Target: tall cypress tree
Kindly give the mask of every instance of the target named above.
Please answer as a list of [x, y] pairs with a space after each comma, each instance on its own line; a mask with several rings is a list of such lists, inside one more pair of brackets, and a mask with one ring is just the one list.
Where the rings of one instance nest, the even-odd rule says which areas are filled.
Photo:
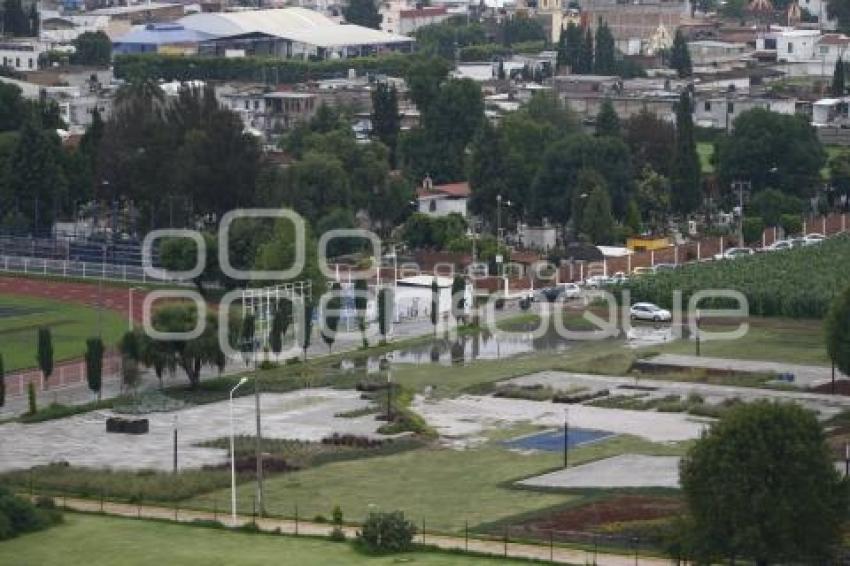
[[562, 27], [560, 31], [558, 42], [556, 48], [556, 69], [560, 70], [561, 69], [568, 65], [567, 56], [567, 33], [566, 29]]
[[616, 73], [615, 47], [615, 41], [612, 33], [606, 22], [600, 20], [600, 23], [597, 29], [594, 62], [594, 73], [598, 75], [612, 75]]
[[694, 138], [694, 130], [691, 111], [692, 106], [690, 92], [686, 89], [681, 93], [676, 112], [676, 143], [674, 151], [672, 178], [672, 207], [679, 212], [687, 214], [693, 211], [701, 204], [700, 163]]
[[839, 57], [838, 61], [836, 62], [831, 89], [832, 96], [836, 97], [840, 97], [844, 96], [846, 89], [845, 65], [844, 64], [842, 58]]
[[580, 63], [583, 41], [583, 34], [581, 28], [571, 21], [567, 27], [566, 31], [565, 46], [565, 62], [570, 68], [570, 72], [574, 74], [581, 74]]
[[588, 26], [585, 32], [583, 41], [579, 56], [579, 62], [578, 66], [580, 70], [579, 74], [589, 74], [593, 72], [594, 64], [593, 58], [594, 56], [594, 44], [593, 33], [590, 27]]
[[50, 329], [46, 327], [39, 327], [37, 334], [37, 361], [43, 375], [45, 384], [53, 372], [54, 364], [54, 360], [52, 338]]
[[602, 104], [596, 119], [596, 135], [599, 137], [620, 137], [621, 133], [621, 125], [617, 114], [610, 99], [606, 98]]
[[376, 137], [389, 148], [391, 165], [395, 166], [397, 142], [400, 126], [400, 117], [399, 113], [397, 91], [395, 87], [383, 82], [379, 82], [372, 94], [372, 102], [373, 108], [372, 117], [372, 130]]
[[670, 57], [669, 65], [671, 69], [676, 70], [680, 78], [689, 77], [692, 73], [692, 64], [689, 49], [683, 35], [680, 30], [677, 30], [675, 35]]
[[102, 370], [103, 354], [104, 348], [102, 339], [98, 337], [91, 337], [86, 342], [87, 348], [85, 354], [86, 378], [89, 389], [100, 399], [102, 386]]

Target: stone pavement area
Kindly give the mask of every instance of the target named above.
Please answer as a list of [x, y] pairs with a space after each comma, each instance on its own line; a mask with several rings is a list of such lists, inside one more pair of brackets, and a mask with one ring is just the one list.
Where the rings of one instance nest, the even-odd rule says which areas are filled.
[[[703, 397], [706, 403], [713, 404], [736, 398], [746, 402], [764, 399], [780, 401], [792, 401], [817, 412], [822, 418], [830, 417], [850, 407], [850, 397], [844, 396], [801, 392], [790, 390], [777, 390], [743, 387], [713, 385], [693, 382], [676, 382], [641, 378], [585, 374], [555, 371], [545, 371], [511, 379], [503, 382], [521, 386], [534, 385], [548, 386], [556, 390], [565, 391], [579, 387], [586, 388], [587, 392], [608, 389], [611, 395], [645, 395], [644, 399], [674, 395], [684, 398], [691, 394], [697, 394]], [[635, 385], [642, 389], [634, 389]]]
[[679, 488], [679, 457], [624, 454], [573, 467], [559, 470], [519, 481], [518, 485], [530, 487], [563, 488], [633, 488], [656, 487]]
[[544, 427], [559, 427], [563, 425], [565, 413], [568, 409], [571, 427], [634, 435], [653, 442], [677, 442], [698, 438], [710, 420], [683, 414], [647, 412], [604, 408], [482, 396], [465, 395], [454, 399], [429, 400], [421, 396], [415, 398], [412, 408], [440, 433], [441, 439], [445, 444], [460, 449], [481, 444], [487, 441], [487, 430], [510, 427], [522, 423], [531, 423]]
[[[186, 408], [176, 412], [146, 414], [150, 424], [150, 433], [140, 435], [105, 433], [105, 421], [112, 411], [97, 411], [61, 419], [31, 424], [9, 423], [0, 426], [0, 472], [62, 461], [78, 466], [171, 470], [173, 465], [173, 432], [176, 415], [178, 431], [178, 464], [181, 469], [228, 462], [228, 450], [193, 446], [200, 442], [229, 436], [229, 401]], [[338, 413], [368, 407], [369, 401], [361, 400], [359, 392], [327, 389], [310, 389], [284, 394], [265, 394], [261, 395], [262, 432], [265, 437], [317, 441], [336, 432], [378, 437], [376, 432], [381, 423], [375, 420], [375, 414], [354, 418], [334, 417]], [[255, 435], [254, 396], [234, 398], [234, 422], [236, 435]]]

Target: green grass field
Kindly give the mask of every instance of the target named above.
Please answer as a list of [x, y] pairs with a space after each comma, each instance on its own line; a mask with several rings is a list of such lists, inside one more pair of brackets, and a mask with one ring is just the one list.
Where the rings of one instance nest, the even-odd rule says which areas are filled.
[[[80, 305], [48, 300], [7, 295], [0, 295], [0, 352], [3, 356], [6, 372], [36, 366], [36, 353], [37, 331], [39, 327], [46, 326], [51, 329], [54, 351], [54, 361], [59, 361], [80, 356], [85, 352], [85, 340], [89, 337], [97, 335], [99, 315], [97, 309]], [[103, 309], [101, 316], [102, 334], [107, 345], [116, 343], [127, 327], [127, 322], [123, 317], [107, 309]]]
[[265, 566], [271, 564], [310, 566], [411, 563], [426, 566], [521, 564], [525, 562], [511, 560], [483, 558], [436, 552], [413, 552], [384, 557], [368, 557], [357, 552], [350, 544], [329, 542], [311, 538], [230, 532], [214, 529], [141, 520], [102, 517], [67, 513], [65, 524], [37, 533], [0, 543], [0, 566], [38, 565], [43, 566], [140, 566], [153, 564], [191, 566]]
[[714, 167], [711, 161], [711, 159], [714, 153], [714, 146], [712, 142], [697, 142], [697, 152], [700, 159], [702, 174], [709, 174], [714, 172]]
[[[739, 339], [728, 341], [710, 341], [701, 343], [701, 354], [706, 356], [755, 360], [764, 360], [809, 365], [829, 365], [829, 359], [826, 351], [822, 321], [806, 319], [772, 319], [754, 318], [747, 335]], [[650, 349], [667, 353], [695, 354], [695, 345], [693, 341], [681, 340]], [[715, 331], [731, 329], [717, 326], [713, 328], [708, 325], [707, 329]]]
[[[462, 532], [467, 520], [470, 527], [578, 500], [579, 495], [523, 490], [510, 487], [515, 480], [558, 468], [562, 461], [561, 453], [543, 452], [522, 454], [504, 449], [492, 442], [482, 447], [465, 450], [430, 447], [384, 457], [335, 463], [270, 478], [265, 482], [265, 494], [268, 513], [292, 517], [297, 504], [300, 517], [310, 519], [318, 515], [328, 516], [335, 505], [340, 505], [349, 521], [360, 521], [368, 514], [371, 504], [384, 511], [401, 510], [419, 525], [425, 520], [426, 528], [444, 532]], [[575, 464], [624, 453], [667, 454], [684, 454], [685, 445], [661, 445], [626, 436], [618, 437], [572, 450], [570, 459]], [[230, 492], [226, 489], [188, 501], [188, 506], [208, 508], [226, 505]], [[254, 485], [249, 483], [237, 488], [238, 505], [245, 512], [252, 512]], [[528, 426], [518, 428], [516, 434], [530, 431]]]

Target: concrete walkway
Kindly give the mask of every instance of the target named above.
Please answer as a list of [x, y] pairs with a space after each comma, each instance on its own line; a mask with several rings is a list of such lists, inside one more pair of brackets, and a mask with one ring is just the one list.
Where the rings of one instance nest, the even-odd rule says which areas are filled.
[[[812, 387], [831, 382], [832, 376], [832, 369], [828, 366], [801, 365], [767, 361], [732, 359], [687, 355], [669, 354], [661, 354], [645, 360], [655, 365], [679, 368], [700, 368], [725, 371], [761, 373], [792, 373], [795, 377], [794, 384], [804, 387]], [[846, 379], [848, 378], [836, 369], [836, 379]]]
[[[566, 564], [595, 564], [601, 566], [667, 566], [674, 563], [670, 559], [648, 558], [579, 550], [557, 546], [517, 543], [455, 536], [424, 534], [419, 532], [416, 537], [417, 542], [448, 550], [463, 550], [496, 556], [530, 559]], [[97, 513], [125, 517], [147, 518], [187, 523], [199, 520], [217, 520], [229, 525], [234, 525], [229, 514], [198, 511], [156, 506], [126, 504], [60, 497], [56, 499], [57, 504], [63, 505], [69, 510]], [[260, 518], [255, 521], [259, 529], [270, 532], [277, 530], [282, 534], [291, 535], [328, 536], [333, 528], [331, 524], [268, 518]], [[344, 526], [343, 530], [348, 538], [355, 538], [359, 529], [355, 526]], [[251, 523], [253, 517], [237, 514], [235, 525]]]

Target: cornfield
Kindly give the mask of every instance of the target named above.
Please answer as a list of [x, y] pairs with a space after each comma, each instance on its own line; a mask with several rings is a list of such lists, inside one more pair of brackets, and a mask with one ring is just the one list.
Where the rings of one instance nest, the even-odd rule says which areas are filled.
[[[647, 301], [668, 308], [673, 307], [674, 291], [681, 290], [683, 299], [682, 306], [686, 307], [691, 296], [698, 290], [732, 289], [743, 293], [749, 301], [749, 312], [754, 315], [799, 318], [822, 318], [828, 310], [834, 296], [850, 285], [850, 236], [844, 234], [814, 245], [727, 260], [685, 265], [673, 270], [629, 280], [623, 287], [631, 290], [632, 302]], [[700, 302], [701, 308], [727, 308], [735, 305], [727, 300], [717, 299]]]

